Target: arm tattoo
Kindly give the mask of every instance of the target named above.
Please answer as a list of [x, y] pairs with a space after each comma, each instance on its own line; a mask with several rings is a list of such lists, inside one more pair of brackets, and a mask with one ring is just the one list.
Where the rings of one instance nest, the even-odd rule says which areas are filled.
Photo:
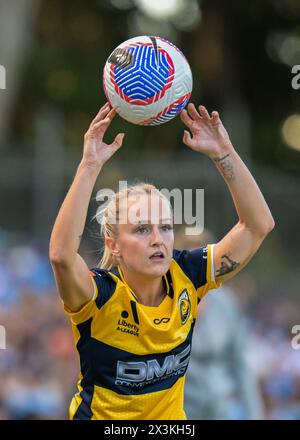
[[235, 270], [239, 265], [239, 263], [232, 260], [228, 255], [224, 254], [221, 258], [221, 268], [216, 270], [217, 276], [221, 276], [231, 272]]
[[214, 161], [217, 162], [223, 161], [225, 159], [230, 156], [230, 153], [229, 153], [224, 156], [220, 158], [214, 158]]
[[233, 166], [229, 159], [230, 153], [229, 153], [224, 156], [219, 158], [215, 158], [213, 159], [216, 164], [221, 172], [225, 179], [232, 180], [232, 182], [235, 178], [234, 173]]

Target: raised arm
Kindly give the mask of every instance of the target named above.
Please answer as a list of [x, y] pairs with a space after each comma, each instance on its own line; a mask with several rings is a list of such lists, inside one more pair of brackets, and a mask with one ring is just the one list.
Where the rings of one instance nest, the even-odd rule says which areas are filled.
[[77, 311], [93, 297], [93, 286], [88, 267], [78, 252], [86, 220], [89, 203], [96, 180], [104, 164], [122, 144], [124, 133], [118, 134], [112, 144], [108, 145], [103, 142], [103, 137], [115, 114], [115, 110], [110, 109], [109, 105], [105, 104], [100, 110], [92, 122], [84, 138], [83, 156], [71, 186], [60, 209], [51, 234], [49, 254], [50, 260], [54, 273], [58, 290], [63, 301], [70, 310]]
[[242, 269], [256, 252], [264, 239], [274, 226], [274, 221], [266, 202], [252, 175], [235, 150], [217, 112], [212, 112], [211, 117], [204, 106], [199, 106], [199, 112], [192, 103], [188, 105], [188, 113], [185, 109], [181, 114], [181, 118], [185, 125], [189, 128], [190, 132], [185, 130], [183, 140], [185, 144], [195, 151], [203, 153], [212, 159], [227, 185], [231, 194], [239, 219], [237, 223], [220, 242], [215, 245], [214, 258], [215, 277], [220, 281], [224, 281], [232, 277]]

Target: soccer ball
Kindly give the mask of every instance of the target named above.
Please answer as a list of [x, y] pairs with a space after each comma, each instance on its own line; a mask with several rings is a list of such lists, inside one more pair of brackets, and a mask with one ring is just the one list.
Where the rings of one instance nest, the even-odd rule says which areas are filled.
[[182, 52], [174, 45], [161, 37], [147, 36], [140, 36], [128, 40], [119, 45], [110, 55], [105, 65], [103, 73], [103, 86], [107, 99], [112, 107], [116, 109], [119, 115], [131, 123], [142, 125], [157, 125], [167, 122], [181, 112], [188, 102], [192, 89], [192, 75], [190, 67]]

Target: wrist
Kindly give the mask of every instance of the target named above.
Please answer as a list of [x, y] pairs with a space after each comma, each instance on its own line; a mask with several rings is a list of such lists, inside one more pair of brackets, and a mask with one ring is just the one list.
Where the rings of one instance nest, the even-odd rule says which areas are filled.
[[237, 163], [238, 155], [235, 150], [232, 148], [230, 149], [225, 149], [219, 152], [218, 153], [218, 154], [211, 158], [213, 161], [216, 167], [223, 177], [227, 183], [227, 184], [232, 183], [235, 179], [235, 168], [236, 168], [235, 164]]
[[220, 147], [218, 151], [215, 151], [209, 155], [210, 159], [217, 163], [221, 161], [227, 157], [232, 156], [235, 152], [233, 145], [231, 143], [227, 143], [221, 146]]
[[82, 159], [78, 167], [78, 171], [83, 171], [87, 172], [92, 175], [98, 175], [100, 172], [104, 164], [105, 163], [97, 163], [97, 164], [89, 162], [83, 159]]

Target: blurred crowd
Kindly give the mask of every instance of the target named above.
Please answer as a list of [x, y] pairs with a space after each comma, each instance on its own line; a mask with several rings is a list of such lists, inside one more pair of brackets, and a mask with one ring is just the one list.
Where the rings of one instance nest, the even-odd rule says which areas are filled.
[[[240, 282], [233, 288], [225, 286], [221, 290], [210, 292], [199, 306], [199, 318], [196, 324], [190, 368], [187, 378], [186, 405], [188, 416], [194, 419], [218, 418], [239, 419], [300, 419], [300, 350], [292, 349], [292, 326], [300, 323], [297, 315], [298, 303], [291, 298], [275, 296], [271, 302], [255, 296], [245, 302], [245, 283]], [[77, 377], [79, 373], [79, 362], [75, 352], [71, 327], [56, 291], [53, 277], [46, 253], [36, 246], [1, 246], [0, 257], [0, 325], [6, 329], [6, 349], [0, 349], [0, 419], [67, 419], [69, 402], [76, 389]], [[222, 399], [223, 409], [219, 404]]]
[[0, 324], [6, 329], [6, 349], [0, 350], [0, 419], [67, 419], [69, 401], [76, 388], [76, 377], [78, 373], [78, 361], [74, 348], [72, 332], [67, 318], [62, 310], [61, 302], [55, 290], [54, 281], [47, 255], [36, 248], [31, 246], [17, 246], [3, 249], [0, 255]]

